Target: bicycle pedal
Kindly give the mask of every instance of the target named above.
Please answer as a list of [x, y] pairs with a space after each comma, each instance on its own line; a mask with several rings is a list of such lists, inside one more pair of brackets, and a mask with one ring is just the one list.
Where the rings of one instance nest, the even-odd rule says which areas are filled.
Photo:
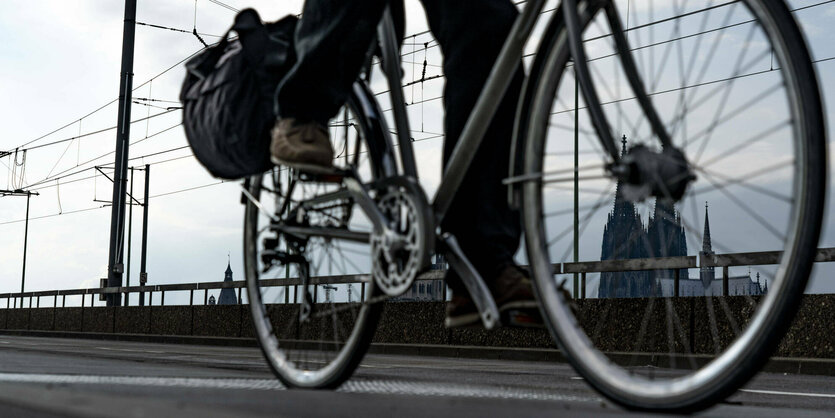
[[299, 177], [302, 181], [324, 183], [341, 183], [344, 178], [352, 175], [352, 171], [333, 167], [321, 167], [311, 166], [311, 168], [299, 168]]

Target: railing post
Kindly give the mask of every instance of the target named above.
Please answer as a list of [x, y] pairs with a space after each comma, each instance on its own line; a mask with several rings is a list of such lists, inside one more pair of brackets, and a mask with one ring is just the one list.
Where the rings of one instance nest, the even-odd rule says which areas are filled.
[[242, 288], [239, 287], [238, 290], [238, 303], [239, 305], [242, 304], [242, 296], [241, 294]]
[[586, 272], [582, 272], [581, 275], [581, 297], [582, 299], [586, 299]]
[[82, 292], [81, 297], [82, 295], [81, 306], [81, 316], [80, 331], [83, 332], [84, 318], [84, 310], [85, 298], [86, 294]]
[[680, 270], [675, 268], [674, 273], [674, 296], [679, 298], [680, 294]]
[[728, 296], [729, 292], [729, 270], [728, 266], [723, 266], [722, 292], [723, 297], [724, 296]]
[[148, 306], [152, 306], [153, 295], [153, 291], [150, 291], [148, 292], [149, 298]]
[[194, 290], [195, 289], [191, 289], [190, 292], [190, 296], [189, 305], [192, 306], [193, 306]]
[[207, 305], [208, 303], [208, 288], [204, 289], [204, 305]]
[[65, 308], [66, 306], [66, 295], [62, 295], [62, 308]]
[[161, 299], [160, 306], [164, 306], [164, 301], [165, 291], [163, 290], [161, 290]]

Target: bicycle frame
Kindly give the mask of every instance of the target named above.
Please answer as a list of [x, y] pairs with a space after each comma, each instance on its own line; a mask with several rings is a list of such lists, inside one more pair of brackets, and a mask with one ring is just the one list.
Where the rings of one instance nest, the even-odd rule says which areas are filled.
[[[524, 45], [529, 39], [539, 15], [545, 5], [545, 0], [531, 0], [515, 21], [445, 168], [443, 177], [435, 195], [431, 200], [436, 224], [441, 223], [451, 204], [456, 192], [469, 168], [500, 102], [496, 97], [503, 97], [522, 57]], [[586, 62], [586, 57], [581, 38], [580, 13], [577, 0], [563, 0], [561, 6], [565, 9], [563, 15], [579, 86], [587, 103], [599, 141], [613, 163], [609, 169], [612, 176], [618, 169], [617, 164], [620, 160], [620, 153], [605, 117]], [[383, 69], [389, 85], [397, 134], [404, 174], [414, 178], [418, 177], [410, 135], [408, 119], [401, 84], [401, 73], [393, 20], [390, 10], [386, 10], [378, 29], [382, 50]], [[647, 95], [631, 53], [620, 53], [620, 58], [631, 88], [635, 91], [640, 106], [647, 117], [654, 133], [664, 148], [671, 146], [671, 140]], [[618, 14], [612, 1], [605, 0], [600, 2], [611, 27], [615, 43], [620, 51], [630, 51]]]
[[[514, 23], [491, 72], [445, 168], [441, 183], [431, 202], [436, 224], [440, 224], [448, 210], [457, 190], [460, 186], [489, 125], [499, 105], [499, 101], [494, 98], [504, 96], [523, 53], [523, 48], [533, 30], [539, 13], [544, 8], [545, 0], [531, 0]], [[392, 96], [393, 111], [404, 174], [413, 178], [418, 178], [407, 120], [405, 104], [402, 91], [397, 43], [394, 37], [394, 25], [391, 13], [387, 10], [379, 27], [378, 31], [382, 49], [383, 66]]]
[[[500, 52], [447, 164], [439, 188], [430, 203], [422, 203], [420, 210], [432, 211], [426, 221], [429, 231], [434, 231], [434, 239], [427, 237], [426, 260], [433, 249], [435, 240], [443, 243], [451, 267], [458, 273], [477, 306], [486, 330], [497, 326], [499, 313], [494, 300], [481, 277], [460, 247], [455, 237], [439, 228], [467, 172], [500, 103], [497, 97], [503, 97], [522, 58], [524, 45], [528, 41], [546, 0], [529, 0], [528, 4], [515, 21]], [[589, 108], [598, 137], [612, 162], [607, 168], [612, 176], [628, 175], [628, 168], [621, 167], [619, 153], [593, 86], [591, 76], [586, 65], [581, 36], [581, 18], [587, 18], [603, 9], [614, 32], [623, 31], [612, 0], [583, 0], [583, 14], [579, 12], [577, 0], [562, 0], [564, 22], [575, 64], [576, 75]], [[401, 81], [400, 57], [391, 10], [387, 8], [378, 27], [378, 35], [382, 53], [381, 64], [389, 86], [403, 176], [417, 184], [418, 175]], [[373, 236], [395, 236], [363, 184], [351, 173], [342, 173], [347, 191], [361, 207], [373, 225]], [[630, 53], [620, 55], [632, 88], [638, 96], [645, 96], [638, 102], [648, 117], [663, 146], [669, 146], [669, 140], [646, 94]], [[294, 232], [303, 235], [310, 234], [366, 242], [371, 238], [368, 234], [326, 229], [294, 228]], [[522, 181], [541, 180], [544, 173], [536, 173], [506, 180], [507, 185]], [[620, 51], [630, 51], [625, 37], [619, 33], [613, 36]], [[388, 130], [380, 118], [382, 125], [383, 147], [390, 146]], [[385, 176], [397, 175], [395, 167], [387, 167]], [[327, 200], [343, 195], [337, 193], [320, 197]]]

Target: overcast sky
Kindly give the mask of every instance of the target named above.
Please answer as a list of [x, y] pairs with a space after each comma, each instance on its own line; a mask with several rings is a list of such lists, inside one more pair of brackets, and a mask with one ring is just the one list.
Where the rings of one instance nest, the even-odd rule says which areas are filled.
[[[32, 0], [0, 2], [0, 95], [0, 119], [3, 127], [0, 150], [13, 149], [65, 125], [69, 126], [31, 145], [43, 144], [115, 126], [117, 106], [111, 105], [88, 117], [81, 117], [115, 99], [118, 95], [123, 11], [123, 3], [112, 0]], [[228, 253], [236, 279], [243, 279], [241, 232], [243, 214], [237, 182], [219, 184], [191, 158], [172, 159], [190, 155], [185, 149], [130, 161], [135, 166], [158, 162], [151, 169], [148, 260], [149, 284], [222, 280]], [[32, 187], [42, 194], [31, 199], [26, 291], [97, 286], [99, 278], [106, 277], [110, 215], [110, 208], [95, 200], [111, 200], [111, 183], [89, 168], [76, 176]], [[111, 130], [78, 140], [28, 151], [23, 186], [32, 185], [64, 171], [70, 173], [96, 165], [113, 166], [113, 155], [87, 162], [114, 149], [115, 131]], [[140, 85], [203, 47], [192, 34], [137, 26], [134, 86]], [[0, 292], [19, 291], [24, 229], [25, 197], [0, 198]], [[187, 145], [181, 128], [175, 128], [181, 117], [178, 111], [132, 125], [130, 157], [134, 158]], [[191, 31], [195, 24], [195, 2], [191, 0], [139, 0], [137, 21]], [[830, 29], [835, 18], [835, 3], [797, 14], [809, 37], [815, 58], [835, 57], [835, 41]], [[440, 74], [441, 56], [438, 47], [422, 48], [432, 37], [423, 35], [405, 39], [404, 52], [415, 52], [404, 59], [407, 80], [419, 76], [424, 56], [428, 63], [427, 76]], [[226, 31], [235, 13], [206, 0], [197, 0], [196, 27], [210, 43]], [[175, 107], [178, 94], [184, 72], [180, 65], [134, 92], [134, 96], [162, 100], [154, 105]], [[437, 185], [440, 172], [441, 138], [415, 142], [424, 187], [431, 193]], [[433, 137], [442, 132], [440, 100], [409, 107], [416, 139]], [[224, 0], [234, 8], [255, 7], [266, 21], [301, 11], [301, 0]], [[408, 102], [439, 97], [443, 84], [442, 78], [405, 89]], [[835, 60], [818, 64], [825, 100], [835, 97]], [[131, 284], [138, 284], [141, 208], [135, 207]], [[409, 20], [406, 33], [411, 35], [427, 29], [419, 3], [407, 0]], [[13, 177], [14, 161], [4, 157], [0, 166], [0, 188], [13, 187], [20, 176]], [[835, 219], [828, 211], [821, 246], [835, 246]], [[835, 292], [832, 274], [819, 274], [809, 290]], [[133, 105], [133, 120], [158, 113], [163, 109]], [[582, 259], [599, 259], [599, 247], [584, 249]], [[135, 194], [142, 194], [142, 173], [136, 171]], [[793, 1], [794, 7], [816, 1]], [[827, 114], [831, 131], [834, 114]]]

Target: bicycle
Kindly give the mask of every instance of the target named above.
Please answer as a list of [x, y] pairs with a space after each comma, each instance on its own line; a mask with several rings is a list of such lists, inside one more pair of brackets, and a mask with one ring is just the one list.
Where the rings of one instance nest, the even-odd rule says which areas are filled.
[[[368, 86], [371, 68], [356, 82], [344, 112], [329, 126], [337, 155], [333, 172], [313, 174], [278, 168], [247, 180], [243, 187], [245, 268], [254, 327], [266, 360], [278, 378], [289, 387], [335, 388], [352, 375], [368, 348], [385, 301], [406, 291], [427, 265], [436, 244], [462, 278], [477, 305], [486, 330], [498, 326], [500, 317], [489, 291], [452, 236], [437, 229], [489, 122], [540, 16], [551, 14], [530, 68], [517, 111], [511, 170], [506, 180], [509, 198], [522, 211], [527, 257], [542, 315], [557, 345], [577, 372], [600, 393], [624, 407], [642, 410], [697, 411], [725, 398], [751, 378], [774, 352], [798, 306], [815, 254], [823, 211], [826, 176], [825, 132], [817, 80], [803, 36], [784, 2], [767, 0], [645, 3], [640, 6], [603, 0], [564, 0], [547, 14], [544, 0], [529, 0], [515, 23], [447, 167], [445, 175], [430, 204], [419, 183], [402, 89], [398, 49], [390, 13], [386, 13], [379, 27], [381, 65], [389, 85], [397, 140], [395, 148], [384, 114]], [[572, 203], [585, 214], [574, 221], [584, 232], [612, 197], [635, 231], [615, 236], [614, 254], [628, 259], [632, 250], [654, 257], [672, 256], [658, 240], [703, 242], [702, 260], [711, 260], [712, 250], [782, 250], [777, 267], [755, 267], [769, 290], [736, 298], [712, 297], [712, 268], [702, 263], [704, 294], [687, 297], [665, 294], [663, 271], [652, 276], [629, 276], [626, 294], [613, 277], [601, 275], [597, 299], [579, 300], [566, 291], [568, 280], [557, 268], [578, 245], [567, 241], [570, 230], [559, 218], [572, 213], [563, 184], [571, 181], [575, 172], [590, 203]], [[701, 199], [717, 201], [739, 211], [736, 216], [718, 223], [730, 236], [703, 236], [699, 226]], [[679, 237], [649, 238], [641, 223], [655, 197], [651, 223], [677, 225]], [[615, 139], [627, 131], [642, 144], [618, 149]], [[707, 324], [683, 323], [681, 309], [697, 312]], [[772, 159], [789, 155], [754, 169], [743, 169], [747, 158]], [[600, 160], [569, 169], [571, 153]], [[611, 331], [635, 338], [627, 342], [606, 338]], [[656, 42], [655, 33], [666, 28], [667, 38]], [[561, 99], [574, 92], [574, 107]], [[695, 342], [697, 331], [711, 338]], [[620, 79], [632, 95], [622, 95]], [[612, 61], [612, 75], [601, 65]], [[578, 150], [581, 135], [587, 148]]]

